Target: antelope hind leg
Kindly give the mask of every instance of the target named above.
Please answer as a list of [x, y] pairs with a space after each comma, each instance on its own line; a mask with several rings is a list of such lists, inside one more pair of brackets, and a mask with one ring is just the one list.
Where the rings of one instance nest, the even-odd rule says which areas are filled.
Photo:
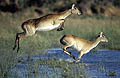
[[18, 41], [19, 41], [18, 32], [16, 35], [15, 43], [13, 49], [14, 51], [16, 49]]

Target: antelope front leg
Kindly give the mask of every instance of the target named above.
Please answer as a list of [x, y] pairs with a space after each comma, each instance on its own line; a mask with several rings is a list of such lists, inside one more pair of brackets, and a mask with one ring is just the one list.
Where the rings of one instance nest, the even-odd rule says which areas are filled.
[[75, 60], [75, 56], [73, 56], [71, 52], [67, 51], [65, 47], [63, 47], [64, 52], [69, 55]]
[[75, 56], [72, 55], [72, 53], [66, 50], [64, 50], [65, 53], [69, 55], [75, 60]]
[[69, 55], [75, 60], [75, 56], [72, 55], [72, 53], [66, 50], [64, 50], [65, 53]]
[[64, 30], [64, 23], [65, 22], [61, 23], [59, 29], [58, 27], [57, 31], [61, 31]]
[[79, 57], [78, 55], [78, 60], [74, 61], [76, 62], [80, 62], [80, 60], [83, 54], [83, 51], [81, 51]]
[[61, 21], [59, 28], [58, 27], [57, 31], [61, 31], [64, 30], [64, 24], [65, 20], [63, 19], [59, 20]]

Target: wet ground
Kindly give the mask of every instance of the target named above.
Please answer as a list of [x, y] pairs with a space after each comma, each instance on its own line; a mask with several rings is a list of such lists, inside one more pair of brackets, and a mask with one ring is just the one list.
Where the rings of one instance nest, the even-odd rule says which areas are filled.
[[[87, 78], [120, 78], [120, 51], [101, 50], [99, 50], [95, 52], [92, 51], [82, 56], [81, 62], [79, 63], [84, 63], [85, 65], [85, 69]], [[22, 78], [30, 78], [28, 77], [33, 78], [56, 78], [56, 74], [57, 76], [57, 78], [62, 78], [61, 73], [62, 73], [62, 69], [55, 67], [57, 68], [53, 68], [46, 66], [48, 65], [41, 66], [40, 65], [38, 70], [40, 71], [39, 74], [35, 75], [28, 75], [28, 73], [26, 72], [30, 71], [26, 69], [28, 69], [28, 65], [32, 64], [32, 62], [27, 61], [27, 56], [23, 56], [24, 60], [26, 60], [27, 64], [24, 62], [22, 62], [18, 63], [18, 65], [12, 68], [11, 71], [14, 74], [11, 74], [11, 76], [15, 75], [16, 72], [17, 77]], [[60, 49], [50, 49], [46, 50], [47, 52], [48, 53], [37, 55], [32, 57], [33, 61], [35, 61], [41, 59], [50, 59], [55, 58], [59, 60], [63, 60], [71, 62], [69, 63], [73, 62], [73, 60], [70, 56], [66, 54]], [[71, 51], [76, 58], [78, 57], [78, 52], [74, 50], [68, 50]], [[32, 66], [31, 69], [32, 71]]]

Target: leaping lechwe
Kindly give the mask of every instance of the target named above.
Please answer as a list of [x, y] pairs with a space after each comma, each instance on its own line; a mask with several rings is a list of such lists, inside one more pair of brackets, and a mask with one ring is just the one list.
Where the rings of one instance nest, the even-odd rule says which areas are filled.
[[18, 44], [17, 53], [19, 50], [19, 40], [24, 37], [26, 36], [30, 36], [34, 35], [36, 31], [49, 31], [55, 29], [57, 29], [57, 31], [60, 31], [64, 29], [64, 26], [65, 18], [72, 14], [76, 14], [80, 15], [81, 13], [77, 7], [75, 7], [75, 4], [73, 4], [71, 9], [65, 10], [65, 11], [53, 14], [49, 14], [39, 18], [34, 19], [30, 19], [22, 23], [22, 26], [21, 26], [23, 30], [23, 32], [19, 33], [16, 34], [16, 38], [15, 43], [13, 49], [14, 51]]
[[96, 47], [100, 42], [108, 42], [108, 40], [103, 34], [103, 32], [100, 32], [99, 36], [96, 40], [92, 41], [89, 41], [76, 36], [69, 34], [65, 35], [60, 39], [60, 43], [63, 44], [62, 48], [66, 54], [70, 55], [74, 60], [76, 59], [75, 58], [72, 54], [72, 53], [67, 50], [68, 47], [72, 47], [78, 51], [79, 51], [80, 54], [79, 55], [77, 60], [76, 61], [77, 62], [79, 62], [82, 56], [82, 55], [87, 53], [92, 49]]

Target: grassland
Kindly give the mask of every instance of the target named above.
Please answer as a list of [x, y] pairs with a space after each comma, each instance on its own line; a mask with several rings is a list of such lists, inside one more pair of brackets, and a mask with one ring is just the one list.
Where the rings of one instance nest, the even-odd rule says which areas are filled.
[[68, 18], [66, 20], [65, 24], [65, 28], [64, 30], [59, 32], [55, 30], [47, 32], [38, 32], [34, 35], [30, 37], [26, 37], [21, 40], [20, 43], [20, 48], [21, 46], [19, 53], [15, 53], [17, 52], [12, 50], [14, 44], [15, 36], [17, 32], [22, 32], [21, 25], [25, 20], [32, 18], [40, 17], [32, 10], [28, 9], [24, 10], [26, 11], [18, 12], [12, 15], [9, 13], [1, 13], [0, 16], [0, 77], [2, 78], [7, 77], [7, 75], [9, 67], [13, 66], [17, 64], [17, 59], [15, 59], [16, 56], [21, 55], [34, 55], [42, 53], [40, 50], [51, 48], [58, 48], [61, 46], [59, 42], [59, 39], [65, 34], [72, 34], [83, 38], [89, 40], [95, 40], [95, 39], [98, 35], [99, 32], [103, 31], [106, 37], [108, 38], [109, 42], [107, 43], [102, 43], [96, 48], [99, 49], [106, 49], [119, 50], [120, 48], [120, 17], [112, 17], [94, 16], [90, 16], [88, 17], [84, 16], [80, 16], [72, 15]]

